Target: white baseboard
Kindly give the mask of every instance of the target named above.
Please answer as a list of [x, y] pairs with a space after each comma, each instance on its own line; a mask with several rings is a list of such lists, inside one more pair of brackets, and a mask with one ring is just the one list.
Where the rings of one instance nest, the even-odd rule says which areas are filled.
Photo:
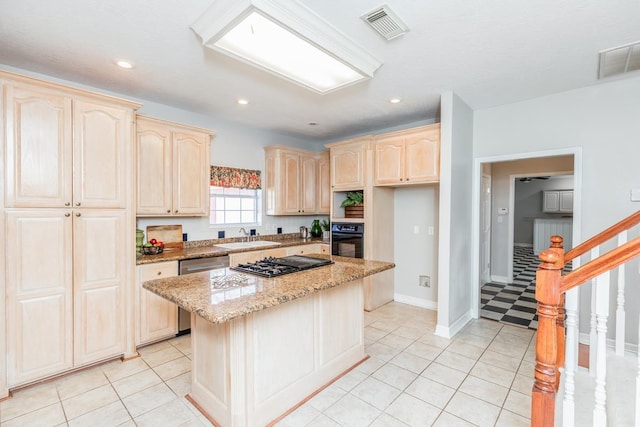
[[[625, 342], [625, 352], [629, 352], [633, 353], [638, 354], [639, 346], [631, 343]], [[590, 334], [586, 333], [580, 333], [578, 340], [580, 344], [590, 345]], [[615, 339], [607, 338], [607, 348], [615, 351]]]
[[511, 281], [505, 276], [503, 276], [491, 275], [491, 281], [494, 282], [507, 284]]
[[435, 301], [420, 298], [399, 294], [395, 293], [394, 296], [394, 301], [401, 303], [404, 303], [410, 305], [432, 310], [437, 310], [437, 302]]
[[450, 326], [447, 327], [442, 325], [436, 325], [435, 335], [450, 339], [452, 338], [463, 329], [465, 325], [473, 319], [472, 314], [470, 310], [464, 314]]
[[533, 248], [533, 244], [531, 243], [514, 243], [514, 246], [518, 247], [522, 247]]

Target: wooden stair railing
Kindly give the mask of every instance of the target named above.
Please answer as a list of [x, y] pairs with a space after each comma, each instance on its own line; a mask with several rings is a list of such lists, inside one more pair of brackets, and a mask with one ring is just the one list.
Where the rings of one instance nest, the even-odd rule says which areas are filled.
[[536, 340], [536, 359], [531, 407], [531, 427], [553, 427], [555, 415], [555, 401], [560, 379], [559, 367], [564, 365], [564, 348], [565, 344], [564, 321], [564, 296], [566, 292], [592, 279], [625, 263], [640, 254], [640, 236], [585, 264], [562, 277], [562, 271], [565, 264], [607, 241], [624, 231], [640, 223], [640, 211], [635, 213], [564, 254], [561, 236], [552, 236], [550, 248], [540, 253], [541, 264], [536, 275], [536, 299], [538, 303], [538, 328]]

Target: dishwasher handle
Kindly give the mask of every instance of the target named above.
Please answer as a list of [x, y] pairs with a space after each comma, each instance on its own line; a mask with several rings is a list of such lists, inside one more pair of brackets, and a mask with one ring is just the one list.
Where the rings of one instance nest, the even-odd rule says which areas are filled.
[[213, 257], [211, 258], [202, 258], [198, 259], [186, 260], [180, 262], [180, 275], [190, 274], [223, 268], [229, 267], [229, 257]]

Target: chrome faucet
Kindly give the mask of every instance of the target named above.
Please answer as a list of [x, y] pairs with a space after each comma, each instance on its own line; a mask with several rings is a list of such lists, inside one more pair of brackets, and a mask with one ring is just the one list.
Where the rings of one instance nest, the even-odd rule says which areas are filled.
[[245, 230], [243, 226], [241, 229], [240, 227], [239, 233], [243, 233], [246, 239], [246, 242], [249, 242], [250, 240], [250, 233]]

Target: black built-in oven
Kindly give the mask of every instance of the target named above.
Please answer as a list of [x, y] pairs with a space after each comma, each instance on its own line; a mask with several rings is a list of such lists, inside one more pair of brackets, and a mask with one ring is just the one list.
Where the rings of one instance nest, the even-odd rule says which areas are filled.
[[331, 236], [332, 246], [332, 255], [336, 255], [355, 258], [364, 258], [364, 224], [360, 223], [334, 223], [332, 225], [332, 232]]

